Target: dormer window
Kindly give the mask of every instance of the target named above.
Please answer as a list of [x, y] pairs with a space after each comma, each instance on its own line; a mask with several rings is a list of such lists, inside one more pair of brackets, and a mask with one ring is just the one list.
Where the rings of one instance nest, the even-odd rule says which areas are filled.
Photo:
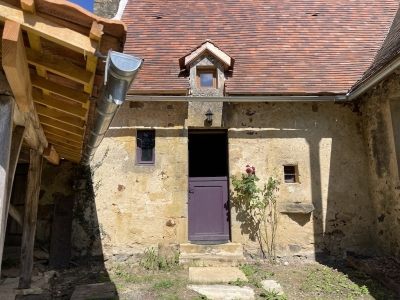
[[208, 89], [217, 88], [217, 84], [216, 69], [214, 68], [207, 68], [205, 69], [199, 68], [196, 70], [197, 82], [197, 88], [200, 89]]
[[196, 96], [210, 97], [217, 96], [222, 97], [224, 94], [225, 78], [225, 72], [233, 72], [234, 59], [224, 52], [211, 41], [207, 40], [191, 52], [179, 59], [180, 70], [189, 70], [189, 95]]

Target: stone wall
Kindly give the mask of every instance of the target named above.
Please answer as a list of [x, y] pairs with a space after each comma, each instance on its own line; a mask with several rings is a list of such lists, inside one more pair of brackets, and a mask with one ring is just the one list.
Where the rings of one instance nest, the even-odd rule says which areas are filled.
[[[186, 224], [187, 210], [187, 187], [188, 183], [187, 174], [187, 132], [184, 128], [184, 121], [187, 115], [187, 103], [139, 103], [131, 102], [123, 105], [118, 112], [105, 138], [96, 153], [93, 163], [98, 162], [109, 148], [109, 153], [94, 176], [94, 182], [99, 184], [96, 200], [97, 213], [101, 231], [103, 251], [106, 259], [113, 258], [119, 260], [142, 254], [146, 247], [155, 247], [160, 243], [178, 243], [187, 240]], [[136, 166], [136, 132], [138, 128], [149, 128], [156, 129], [155, 150], [155, 166]]]
[[373, 237], [372, 242], [379, 247], [379, 250], [382, 255], [388, 255], [400, 260], [400, 204], [399, 200], [400, 192], [398, 163], [396, 157], [396, 150], [398, 154], [400, 150], [395, 148], [395, 141], [400, 138], [399, 128], [392, 126], [394, 120], [394, 125], [400, 117], [400, 111], [396, 108], [400, 98], [400, 76], [394, 74], [373, 90], [364, 95], [358, 102], [356, 108], [362, 116], [366, 147], [367, 149], [370, 192], [370, 198], [372, 199], [374, 216], [371, 221], [373, 225], [372, 230]]
[[[306, 254], [312, 255], [316, 252], [326, 251], [335, 256], [342, 256], [347, 249], [364, 253], [371, 252], [370, 235], [372, 208], [369, 198], [366, 171], [367, 165], [360, 118], [347, 107], [330, 103], [261, 103], [257, 104], [225, 104], [225, 122], [229, 127], [229, 153], [230, 173], [239, 175], [247, 164], [255, 166], [257, 174], [264, 183], [269, 176], [276, 174], [283, 181], [283, 165], [296, 165], [299, 173], [299, 183], [281, 183], [278, 202], [283, 203], [300, 202], [306, 204], [312, 203], [315, 208], [312, 214], [284, 213], [279, 215], [278, 242], [278, 251], [281, 255]], [[242, 221], [239, 214], [232, 210], [232, 239], [248, 245], [248, 251], [257, 252], [258, 244], [251, 241], [246, 225]]]
[[73, 195], [72, 184], [77, 165], [78, 164], [67, 161], [61, 161], [59, 166], [54, 165], [43, 159], [43, 164], [41, 182], [41, 187], [39, 199], [38, 214], [36, 229], [36, 241], [48, 249], [50, 248], [51, 230], [54, 208], [54, 200], [57, 195], [61, 195], [63, 197], [67, 197]]
[[[297, 254], [314, 256], [315, 252], [327, 251], [336, 256], [343, 256], [346, 250], [362, 253], [371, 253], [375, 250], [371, 243], [375, 228], [373, 207], [370, 199], [368, 179], [368, 165], [363, 133], [363, 118], [346, 106], [326, 102], [322, 103], [264, 103], [244, 104], [224, 103], [222, 111], [223, 124], [228, 131], [229, 145], [229, 173], [239, 175], [247, 164], [254, 165], [260, 178], [264, 182], [271, 174], [276, 174], [283, 180], [283, 164], [298, 165], [299, 183], [283, 183], [280, 188], [278, 201], [282, 203], [295, 203], [314, 204], [315, 210], [309, 214], [287, 213], [279, 214], [278, 251], [281, 255]], [[107, 154], [94, 176], [94, 181], [98, 187], [96, 199], [96, 210], [101, 233], [101, 247], [106, 257], [123, 260], [141, 253], [148, 247], [156, 247], [159, 243], [172, 244], [187, 242], [188, 160], [188, 129], [185, 124], [190, 124], [187, 104], [174, 102], [128, 102], [121, 107], [93, 160], [93, 164], [100, 162], [107, 150]], [[135, 161], [137, 129], [156, 129], [155, 154], [155, 166], [136, 166]], [[245, 244], [245, 251], [258, 253], [258, 243], [252, 239], [252, 233], [235, 208], [231, 206], [231, 241]]]

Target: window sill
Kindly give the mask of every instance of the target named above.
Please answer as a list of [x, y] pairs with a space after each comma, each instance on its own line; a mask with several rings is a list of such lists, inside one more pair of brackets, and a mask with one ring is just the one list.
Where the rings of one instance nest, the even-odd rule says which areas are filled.
[[300, 203], [288, 202], [284, 202], [282, 203], [278, 203], [278, 210], [280, 213], [291, 214], [307, 214], [311, 213], [315, 209], [312, 203]]

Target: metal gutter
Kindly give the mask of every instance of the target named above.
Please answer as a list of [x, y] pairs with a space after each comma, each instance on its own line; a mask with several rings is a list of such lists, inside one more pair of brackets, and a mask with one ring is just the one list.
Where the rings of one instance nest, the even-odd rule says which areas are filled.
[[96, 104], [94, 122], [88, 142], [84, 153], [81, 162], [84, 165], [88, 165], [92, 159], [95, 153], [110, 125], [120, 105], [124, 103], [126, 96], [126, 94], [139, 71], [143, 63], [143, 60], [138, 58], [117, 52], [109, 51], [106, 62], [104, 85], [101, 91], [100, 96]]
[[324, 102], [337, 102], [350, 101], [345, 95], [319, 96], [237, 96], [215, 97], [201, 97], [179, 96], [159, 96], [137, 95], [127, 95], [127, 101], [148, 101], [157, 102], [164, 101], [187, 102], [253, 102]]
[[346, 96], [350, 101], [356, 98], [365, 92], [369, 89], [377, 84], [393, 73], [394, 71], [400, 67], [400, 55], [398, 58], [393, 61], [393, 62], [382, 69], [377, 73], [376, 73], [365, 82], [363, 83], [358, 87], [354, 90], [350, 90], [346, 95]]

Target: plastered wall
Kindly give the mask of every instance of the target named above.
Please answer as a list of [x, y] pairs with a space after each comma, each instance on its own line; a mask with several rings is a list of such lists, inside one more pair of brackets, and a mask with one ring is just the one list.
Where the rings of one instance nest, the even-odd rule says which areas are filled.
[[[285, 103], [223, 104], [222, 117], [229, 139], [229, 173], [239, 175], [247, 164], [255, 166], [257, 174], [263, 183], [270, 175], [275, 174], [283, 179], [283, 164], [298, 165], [299, 183], [281, 184], [278, 201], [312, 203], [316, 209], [310, 214], [279, 214], [278, 237], [278, 253], [282, 255], [302, 254], [312, 256], [316, 253], [326, 252], [342, 258], [346, 251], [369, 253], [376, 251], [370, 244], [375, 228], [371, 221], [375, 213], [369, 193], [367, 149], [364, 139], [363, 117], [352, 111], [351, 107], [326, 102], [322, 103]], [[123, 259], [143, 253], [146, 247], [156, 246], [160, 243], [187, 243], [188, 155], [187, 124], [195, 120], [188, 120], [188, 107], [186, 103], [168, 102], [149, 103], [145, 102], [128, 102], [121, 107], [93, 160], [93, 164], [102, 162], [94, 175], [94, 182], [98, 187], [96, 194], [97, 217], [101, 231], [101, 246], [106, 258]], [[155, 154], [155, 166], [137, 166], [135, 162], [137, 129], [156, 129]], [[258, 245], [238, 212], [231, 206], [231, 241], [244, 243], [245, 251], [258, 253]], [[109, 154], [102, 160], [106, 150]], [[205, 118], [200, 114], [196, 118]]]
[[397, 108], [400, 94], [399, 76], [394, 74], [373, 90], [364, 95], [358, 102], [357, 109], [362, 116], [366, 147], [367, 147], [370, 194], [372, 200], [374, 213], [371, 221], [373, 232], [373, 242], [378, 248], [380, 254], [391, 256], [399, 260], [400, 256], [400, 213], [399, 190], [400, 186], [398, 164], [396, 157], [396, 152], [400, 154], [400, 149], [395, 147], [396, 143], [400, 137], [399, 129], [396, 125], [396, 120], [400, 119], [400, 112]]

